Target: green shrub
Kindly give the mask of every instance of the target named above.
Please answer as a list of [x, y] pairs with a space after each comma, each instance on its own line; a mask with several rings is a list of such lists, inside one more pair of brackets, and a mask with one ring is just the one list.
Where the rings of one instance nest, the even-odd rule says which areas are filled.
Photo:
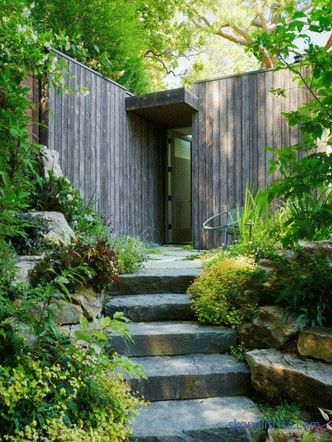
[[64, 177], [56, 177], [51, 173], [48, 177], [36, 179], [34, 191], [31, 196], [30, 203], [33, 208], [40, 211], [57, 211], [63, 213], [66, 219], [74, 229], [76, 234], [81, 237], [84, 242], [88, 243], [92, 243], [98, 238], [107, 237], [107, 230], [102, 218], [92, 209], [92, 200], [89, 204], [85, 205], [82, 198], [77, 190], [73, 187], [68, 178]]
[[270, 298], [277, 304], [285, 307], [288, 313], [296, 315], [301, 326], [328, 326], [332, 325], [332, 275], [331, 268], [327, 262], [326, 257], [298, 247], [294, 252], [294, 256], [290, 259], [285, 256], [278, 256], [270, 257], [274, 271], [270, 274], [269, 283]]
[[192, 295], [192, 307], [200, 322], [236, 327], [240, 325], [244, 322], [253, 318], [255, 314], [259, 299], [259, 293], [264, 290], [264, 285], [267, 279], [266, 272], [258, 268], [252, 263], [244, 258], [226, 258], [209, 263], [204, 270], [201, 276], [197, 278], [187, 291]]
[[[88, 330], [89, 326], [82, 320], [82, 332], [78, 331], [78, 339], [83, 337], [94, 345], [80, 347], [67, 336], [61, 332], [48, 316], [43, 316], [37, 324], [34, 319], [26, 315], [29, 311], [29, 303], [24, 301], [11, 307], [0, 298], [0, 312], [6, 311], [7, 315], [16, 315], [17, 321], [8, 321], [8, 317], [0, 316], [0, 343], [7, 342], [6, 346], [1, 345], [0, 386], [0, 439], [17, 442], [30, 441], [38, 441], [47, 438], [52, 441], [75, 442], [83, 441], [110, 442], [125, 441], [130, 433], [128, 423], [141, 401], [131, 394], [129, 386], [119, 373], [119, 369], [133, 376], [140, 375], [140, 368], [125, 358], [107, 354], [105, 345], [108, 341], [104, 330], [113, 329], [124, 336], [123, 329], [127, 333], [125, 324], [119, 327], [119, 319], [112, 320], [104, 318], [95, 324], [94, 335]], [[19, 318], [25, 315], [27, 323], [23, 327], [32, 326], [35, 336], [35, 342], [27, 346], [19, 335], [22, 328]], [[8, 348], [9, 343], [15, 345]], [[8, 350], [5, 355], [2, 350]]]
[[17, 213], [15, 216], [18, 228], [20, 229], [15, 231], [17, 232], [11, 237], [11, 242], [15, 250], [18, 255], [36, 255], [41, 254], [45, 251], [47, 247], [45, 243], [43, 235], [49, 232], [47, 221], [41, 219], [35, 218], [29, 213]]
[[41, 285], [52, 284], [61, 292], [69, 296], [75, 289], [78, 285], [88, 284], [97, 290], [102, 290], [108, 287], [114, 280], [118, 274], [116, 258], [113, 250], [105, 239], [101, 239], [93, 244], [86, 244], [80, 240], [74, 242], [67, 246], [59, 245], [54, 247], [37, 265], [31, 274], [31, 281], [34, 287]]
[[145, 243], [138, 239], [133, 237], [127, 236], [122, 237], [117, 237], [110, 240], [110, 244], [114, 251], [116, 256], [119, 268], [120, 273], [130, 273], [137, 272], [140, 268], [142, 264], [146, 259], [147, 255], [147, 249]]

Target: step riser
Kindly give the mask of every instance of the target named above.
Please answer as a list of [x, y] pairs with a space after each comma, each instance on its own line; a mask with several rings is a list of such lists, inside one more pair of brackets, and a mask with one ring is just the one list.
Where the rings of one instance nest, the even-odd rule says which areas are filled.
[[116, 282], [112, 288], [110, 295], [146, 294], [161, 293], [185, 293], [197, 275], [163, 276], [125, 275], [120, 277], [118, 282]]
[[112, 350], [127, 356], [167, 356], [193, 354], [202, 353], [207, 354], [227, 352], [231, 346], [236, 344], [236, 335], [232, 331], [228, 331], [219, 335], [214, 333], [199, 334], [195, 335], [191, 334], [155, 335], [149, 335], [135, 336], [135, 342], [131, 343], [118, 336], [111, 337], [110, 344]]
[[176, 321], [190, 320], [194, 319], [194, 316], [190, 306], [190, 304], [185, 304], [181, 305], [167, 305], [155, 307], [146, 307], [146, 308], [131, 306], [133, 307], [119, 307], [108, 305], [105, 306], [104, 310], [104, 314], [108, 316], [113, 316], [114, 313], [119, 311], [123, 312], [126, 317], [132, 321], [136, 322], [165, 321], [169, 320]]
[[131, 384], [134, 391], [138, 391], [143, 395], [146, 400], [151, 401], [179, 400], [190, 399], [195, 399], [212, 397], [237, 396], [247, 394], [250, 386], [250, 377], [249, 373], [214, 373], [216, 374], [200, 375], [161, 376], [151, 377], [146, 380], [141, 381], [131, 380]]
[[133, 436], [128, 439], [132, 442], [236, 442], [265, 442], [266, 438], [266, 433], [263, 431], [255, 431], [249, 432], [249, 430], [239, 428], [235, 429], [225, 428], [221, 427], [221, 428], [206, 429], [195, 431], [189, 431], [181, 432], [181, 434], [170, 436]]

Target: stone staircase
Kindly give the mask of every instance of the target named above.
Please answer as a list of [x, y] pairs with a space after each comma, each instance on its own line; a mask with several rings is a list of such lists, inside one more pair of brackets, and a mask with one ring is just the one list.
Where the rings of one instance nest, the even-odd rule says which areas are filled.
[[177, 249], [166, 248], [167, 252], [149, 261], [143, 270], [136, 274], [122, 276], [115, 296], [105, 304], [104, 313], [110, 315], [117, 311], [123, 311], [133, 322], [129, 325], [135, 344], [126, 342], [120, 337], [115, 335], [111, 337], [112, 348], [119, 353], [132, 357], [134, 361], [141, 364], [147, 376], [146, 380], [129, 379], [133, 389], [143, 394], [149, 405], [143, 408], [133, 424], [133, 436], [131, 440], [149, 442], [178, 442], [251, 441], [260, 439], [260, 431], [253, 433], [242, 423], [257, 424], [262, 419], [257, 406], [246, 396], [250, 391], [250, 373], [247, 366], [226, 353], [236, 341], [235, 331], [221, 327], [201, 326], [192, 319], [189, 296], [184, 294], [189, 284], [201, 271], [200, 264], [196, 261], [185, 260], [185, 252]]

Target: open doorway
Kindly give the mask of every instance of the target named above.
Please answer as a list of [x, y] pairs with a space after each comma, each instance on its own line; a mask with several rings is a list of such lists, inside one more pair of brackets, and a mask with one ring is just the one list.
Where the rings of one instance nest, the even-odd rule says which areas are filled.
[[173, 244], [188, 244], [192, 242], [192, 179], [191, 172], [192, 142], [191, 127], [168, 130], [167, 166], [167, 242]]

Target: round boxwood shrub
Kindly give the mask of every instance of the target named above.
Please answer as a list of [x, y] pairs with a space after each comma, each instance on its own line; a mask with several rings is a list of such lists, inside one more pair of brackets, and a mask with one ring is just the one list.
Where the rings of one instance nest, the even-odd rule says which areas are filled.
[[239, 258], [229, 258], [217, 260], [206, 266], [201, 276], [197, 278], [187, 291], [192, 295], [192, 307], [200, 322], [235, 327], [239, 326], [244, 322], [250, 320], [255, 316], [258, 304], [259, 298], [267, 279], [266, 272], [244, 257]]

